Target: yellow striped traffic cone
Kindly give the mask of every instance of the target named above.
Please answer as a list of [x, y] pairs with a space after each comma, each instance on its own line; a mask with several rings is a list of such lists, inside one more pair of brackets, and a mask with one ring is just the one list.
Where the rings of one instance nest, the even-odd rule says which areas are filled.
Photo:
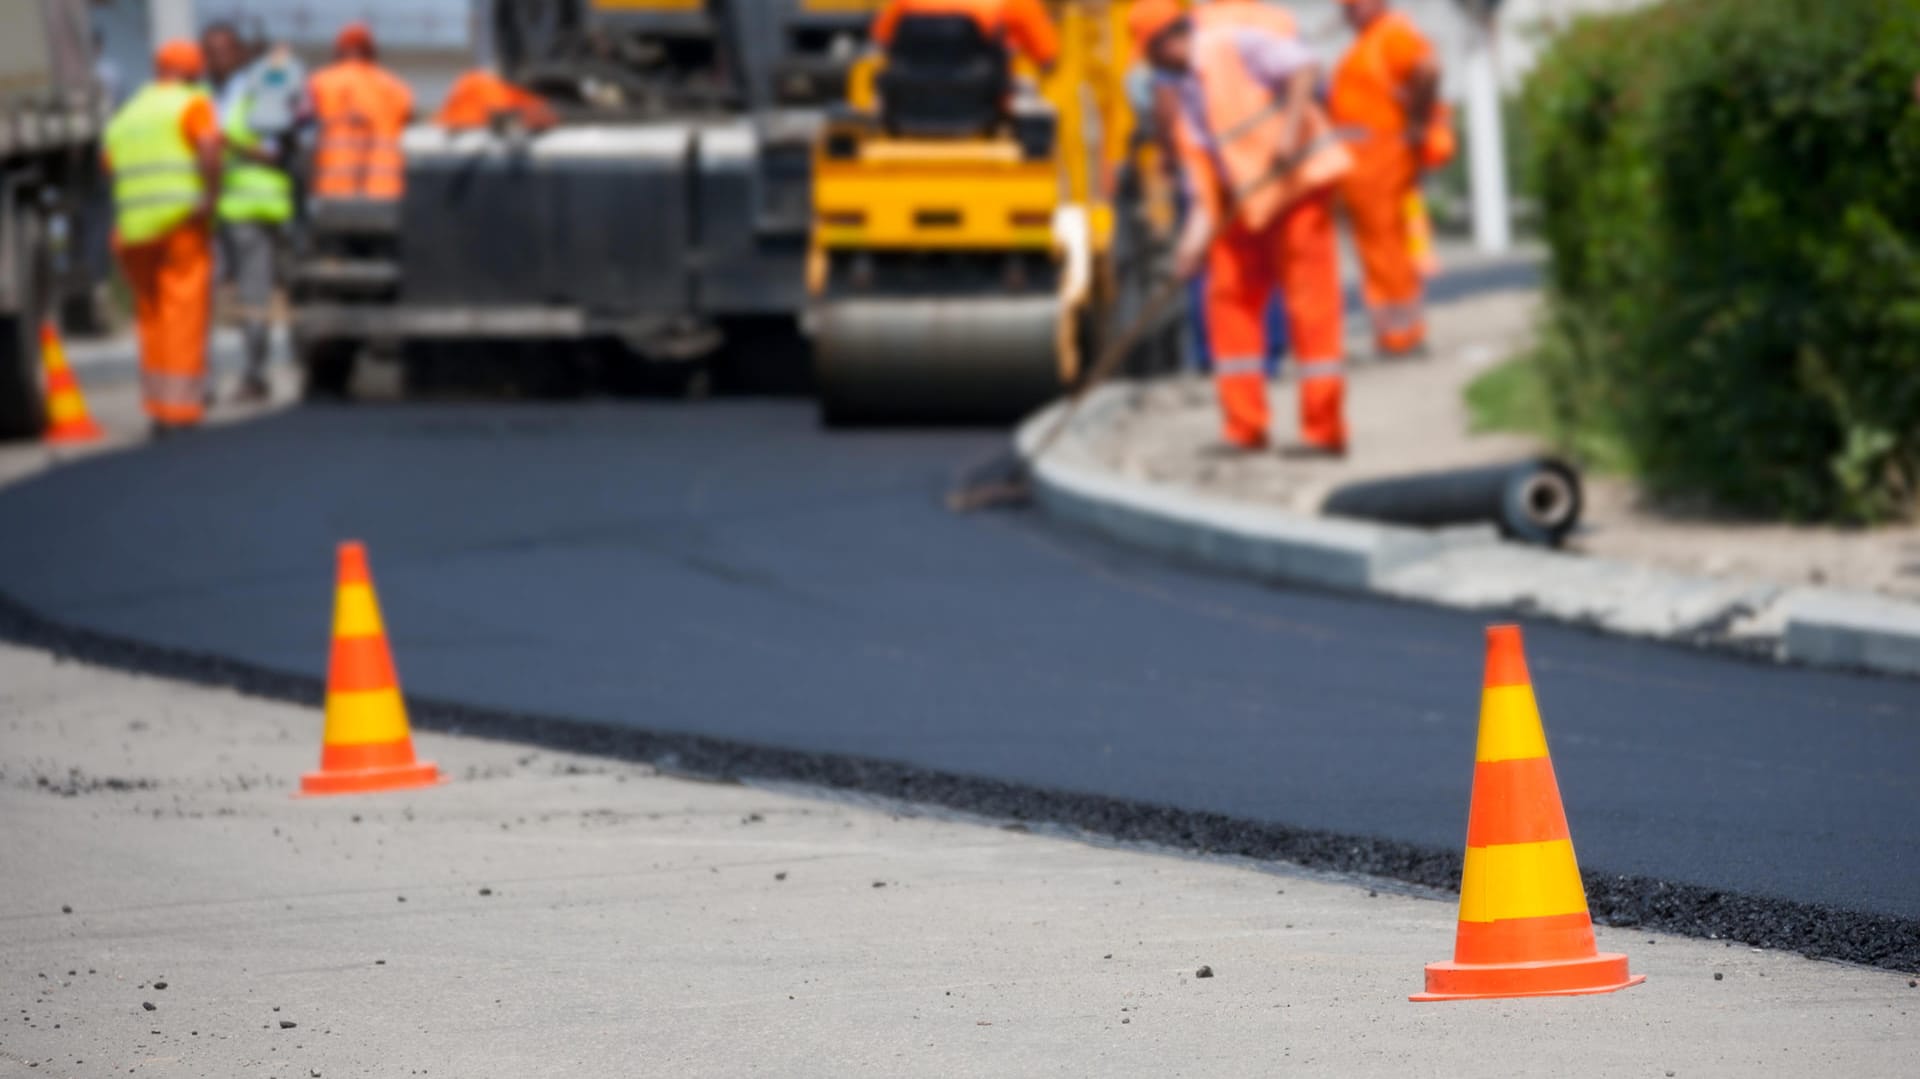
[[43, 320], [40, 327], [40, 338], [46, 385], [48, 422], [42, 441], [51, 444], [76, 444], [96, 441], [104, 437], [104, 432], [91, 416], [77, 381], [66, 361], [63, 346], [55, 326], [50, 320]]
[[1598, 953], [1587, 904], [1524, 655], [1519, 626], [1489, 626], [1484, 685], [1454, 959], [1426, 966], [1426, 991], [1409, 999], [1427, 1001], [1603, 993], [1639, 984], [1645, 976], [1629, 974], [1626, 955]]
[[337, 589], [320, 770], [302, 776], [301, 787], [303, 794], [318, 795], [380, 791], [433, 785], [442, 779], [435, 764], [415, 760], [409, 725], [363, 545], [356, 541], [339, 545]]

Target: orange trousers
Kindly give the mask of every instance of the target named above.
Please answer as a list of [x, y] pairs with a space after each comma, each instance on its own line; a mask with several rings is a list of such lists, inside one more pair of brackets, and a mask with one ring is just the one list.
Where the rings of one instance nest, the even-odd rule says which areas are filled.
[[1355, 166], [1341, 183], [1341, 195], [1364, 270], [1364, 294], [1371, 314], [1376, 345], [1384, 352], [1396, 353], [1418, 348], [1425, 340], [1422, 272], [1415, 254], [1415, 222], [1409, 215], [1409, 196], [1417, 189], [1418, 169], [1411, 150], [1376, 140], [1354, 143]]
[[214, 260], [210, 232], [205, 226], [190, 224], [179, 227], [157, 240], [119, 249], [119, 259], [134, 298], [144, 402], [147, 414], [155, 423], [172, 426], [198, 424], [203, 418], [207, 380], [207, 352], [214, 279]]
[[1269, 412], [1263, 361], [1267, 343], [1266, 310], [1275, 287], [1282, 289], [1293, 353], [1297, 364], [1300, 439], [1309, 446], [1339, 451], [1345, 448], [1342, 304], [1331, 190], [1321, 190], [1296, 201], [1261, 230], [1249, 230], [1237, 220], [1216, 237], [1208, 255], [1206, 298], [1207, 329], [1226, 442], [1253, 449], [1268, 442]]

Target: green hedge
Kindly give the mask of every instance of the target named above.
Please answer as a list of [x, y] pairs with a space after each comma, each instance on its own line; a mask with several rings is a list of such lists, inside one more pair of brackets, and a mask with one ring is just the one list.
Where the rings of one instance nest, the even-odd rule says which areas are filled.
[[1724, 505], [1786, 517], [1870, 520], [1912, 513], [1920, 490], [1920, 113], [1912, 89], [1920, 64], [1920, 3], [1915, 0], [1673, 0], [1629, 15], [1582, 20], [1554, 44], [1529, 79], [1522, 98], [1533, 143], [1528, 162], [1552, 259], [1545, 330], [1537, 359], [1558, 433], [1569, 444], [1618, 444], [1632, 468], [1657, 492], [1705, 495]]

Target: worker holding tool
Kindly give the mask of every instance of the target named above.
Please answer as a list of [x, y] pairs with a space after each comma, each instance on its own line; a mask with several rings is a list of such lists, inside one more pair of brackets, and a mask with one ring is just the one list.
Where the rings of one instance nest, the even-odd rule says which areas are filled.
[[1058, 58], [1059, 42], [1056, 28], [1039, 0], [889, 0], [875, 18], [870, 30], [870, 39], [883, 48], [891, 45], [899, 23], [909, 17], [964, 15], [972, 18], [985, 35], [1044, 70], [1050, 69]]
[[1422, 171], [1444, 164], [1453, 154], [1453, 138], [1443, 107], [1436, 103], [1440, 74], [1432, 45], [1403, 13], [1390, 9], [1389, 0], [1342, 0], [1344, 14], [1359, 36], [1336, 68], [1329, 97], [1332, 117], [1354, 154], [1354, 167], [1340, 185], [1340, 196], [1351, 225], [1364, 270], [1365, 292], [1378, 352], [1389, 357], [1415, 354], [1424, 349], [1423, 275], [1419, 260], [1423, 219], [1416, 196]]
[[[242, 401], [264, 401], [270, 396], [266, 373], [271, 341], [272, 309], [285, 230], [295, 215], [293, 182], [285, 167], [285, 137], [294, 111], [290, 100], [298, 90], [297, 78], [275, 78], [294, 62], [284, 48], [249, 66], [248, 53], [232, 23], [215, 22], [202, 33], [202, 47], [224, 137], [224, 167], [217, 205], [219, 254], [222, 273], [234, 286], [234, 314], [242, 333], [246, 365], [237, 396]], [[282, 124], [256, 124], [256, 112], [284, 117]]]
[[1283, 290], [1293, 349], [1298, 362], [1300, 443], [1291, 452], [1313, 456], [1345, 454], [1347, 443], [1342, 366], [1341, 295], [1331, 206], [1334, 186], [1352, 164], [1314, 98], [1320, 67], [1294, 31], [1290, 14], [1271, 5], [1244, 3], [1209, 4], [1187, 15], [1174, 0], [1139, 0], [1129, 14], [1129, 33], [1174, 95], [1174, 136], [1191, 207], [1175, 248], [1176, 269], [1184, 278], [1207, 272], [1206, 321], [1226, 444], [1240, 450], [1257, 450], [1269, 444], [1269, 413], [1264, 372], [1267, 304], [1275, 286]]
[[485, 129], [501, 119], [511, 119], [530, 132], [544, 131], [556, 124], [556, 118], [550, 107], [539, 96], [511, 83], [489, 68], [477, 68], [462, 75], [453, 85], [434, 122], [447, 130]]
[[197, 85], [205, 67], [200, 47], [190, 40], [171, 40], [159, 47], [154, 58], [155, 78], [115, 113], [103, 141], [115, 207], [115, 248], [134, 299], [144, 406], [158, 437], [202, 422], [206, 401], [207, 347], [214, 269], [211, 230], [222, 167], [222, 138], [213, 100]]
[[404, 189], [404, 162], [400, 139], [415, 107], [407, 84], [378, 65], [375, 37], [366, 23], [354, 22], [341, 29], [335, 41], [335, 61], [310, 78], [309, 94], [317, 131], [311, 194], [322, 199], [352, 198], [397, 201]]

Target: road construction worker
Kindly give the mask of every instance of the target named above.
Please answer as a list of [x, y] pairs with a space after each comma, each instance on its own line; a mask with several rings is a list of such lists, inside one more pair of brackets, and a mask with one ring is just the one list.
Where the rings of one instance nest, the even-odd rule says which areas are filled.
[[115, 208], [115, 248], [134, 300], [145, 409], [158, 436], [202, 421], [206, 402], [207, 348], [214, 270], [211, 228], [221, 178], [222, 142], [215, 105], [198, 83], [205, 67], [200, 47], [186, 39], [163, 43], [154, 56], [155, 78], [116, 112], [105, 133], [104, 146]]
[[453, 85], [434, 122], [450, 131], [490, 127], [499, 117], [511, 117], [528, 131], [543, 131], [557, 123], [553, 111], [539, 96], [517, 86], [488, 69], [480, 68], [464, 73]]
[[311, 194], [318, 198], [398, 199], [404, 191], [404, 162], [400, 139], [414, 110], [412, 93], [404, 82], [378, 65], [375, 37], [365, 23], [353, 22], [342, 29], [335, 40], [334, 62], [313, 75], [309, 83], [309, 98], [316, 130]]
[[[245, 401], [263, 401], [270, 396], [266, 373], [271, 341], [272, 311], [285, 230], [294, 216], [294, 184], [284, 165], [284, 127], [278, 133], [256, 130], [254, 115], [265, 95], [278, 92], [284, 99], [298, 89], [297, 81], [277, 90], [269, 84], [271, 55], [250, 66], [247, 51], [233, 25], [218, 21], [203, 31], [202, 45], [225, 140], [224, 168], [217, 206], [219, 252], [222, 273], [234, 288], [234, 314], [242, 332], [246, 366], [237, 397]], [[279, 112], [292, 113], [281, 101]]]
[[1416, 195], [1423, 170], [1442, 164], [1452, 153], [1451, 136], [1437, 105], [1439, 71], [1433, 47], [1404, 14], [1390, 9], [1389, 0], [1342, 0], [1344, 13], [1359, 36], [1335, 70], [1329, 101], [1332, 117], [1355, 157], [1354, 168], [1341, 183], [1340, 192], [1364, 269], [1365, 291], [1378, 351], [1387, 356], [1415, 353], [1424, 348], [1423, 274], [1419, 263], [1422, 220]]
[[876, 17], [870, 29], [870, 39], [883, 48], [891, 44], [900, 20], [911, 16], [965, 15], [972, 18], [986, 36], [1000, 42], [1013, 53], [1022, 56], [1043, 70], [1051, 68], [1059, 56], [1059, 38], [1054, 24], [1039, 0], [889, 0]]
[[1340, 285], [1332, 212], [1333, 186], [1352, 163], [1314, 98], [1320, 68], [1284, 10], [1259, 3], [1208, 4], [1187, 15], [1174, 0], [1138, 0], [1128, 15], [1130, 34], [1174, 95], [1174, 131], [1184, 183], [1192, 203], [1175, 248], [1176, 270], [1184, 277], [1207, 273], [1205, 315], [1225, 441], [1231, 447], [1253, 451], [1269, 444], [1269, 412], [1264, 374], [1267, 307], [1275, 286], [1282, 288], [1297, 367], [1300, 453], [1333, 456], [1346, 452]]
[[[1177, 152], [1172, 133], [1175, 104], [1172, 89], [1154, 76], [1152, 67], [1143, 60], [1129, 67], [1125, 79], [1125, 91], [1133, 114], [1134, 138], [1154, 146], [1160, 163], [1170, 170], [1176, 220], [1184, 219], [1188, 200], [1180, 189]], [[1204, 270], [1187, 280], [1187, 333], [1184, 351], [1188, 367], [1201, 374], [1210, 374], [1212, 367], [1205, 315], [1207, 279]], [[1277, 292], [1269, 302], [1267, 316], [1267, 345], [1264, 351], [1266, 376], [1275, 376], [1286, 349], [1287, 334], [1284, 307]]]

